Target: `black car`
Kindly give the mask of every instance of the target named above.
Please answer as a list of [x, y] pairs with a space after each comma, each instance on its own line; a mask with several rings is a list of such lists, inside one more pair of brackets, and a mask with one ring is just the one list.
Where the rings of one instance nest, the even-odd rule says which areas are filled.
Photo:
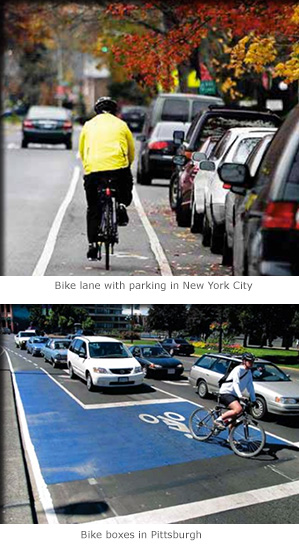
[[150, 185], [153, 178], [170, 178], [173, 170], [173, 166], [172, 159], [176, 152], [176, 147], [173, 141], [173, 132], [176, 130], [188, 130], [190, 123], [170, 122], [158, 122], [148, 138], [143, 134], [137, 137], [141, 144], [138, 158], [137, 175], [137, 183], [144, 185]]
[[148, 377], [161, 378], [166, 376], [178, 378], [184, 372], [184, 367], [180, 360], [173, 357], [160, 345], [153, 345], [139, 345], [130, 347], [131, 352], [141, 365], [144, 370], [145, 376]]
[[246, 197], [243, 216], [244, 232], [244, 275], [286, 275], [295, 276], [299, 275], [299, 104], [289, 114], [281, 127], [275, 135], [266, 152], [255, 176], [251, 177], [248, 165], [226, 164], [221, 168], [221, 179], [226, 182], [229, 178], [232, 187], [243, 187], [249, 189]]
[[144, 106], [140, 106], [128, 105], [126, 106], [122, 106], [120, 114], [120, 118], [126, 122], [132, 132], [141, 132], [144, 124], [147, 108]]
[[193, 345], [188, 343], [184, 338], [176, 337], [178, 338], [168, 338], [162, 341], [161, 344], [171, 355], [176, 354], [180, 354], [189, 356], [189, 355], [193, 354], [195, 350]]
[[73, 128], [70, 111], [62, 107], [48, 106], [31, 106], [22, 124], [22, 148], [27, 148], [28, 144], [31, 143], [65, 144], [67, 149], [72, 149], [72, 136]]
[[177, 154], [185, 156], [185, 160], [182, 166], [177, 166], [171, 177], [169, 193], [170, 207], [174, 210], [176, 209], [177, 203], [179, 176], [182, 168], [185, 167], [186, 161], [190, 160], [193, 152], [198, 151], [203, 143], [208, 137], [212, 136], [219, 139], [228, 129], [235, 127], [279, 127], [282, 121], [279, 116], [269, 111], [256, 111], [245, 108], [226, 108], [214, 106], [210, 106], [207, 110], [199, 113], [194, 119], [187, 133], [180, 132], [174, 133], [174, 142], [178, 145]]

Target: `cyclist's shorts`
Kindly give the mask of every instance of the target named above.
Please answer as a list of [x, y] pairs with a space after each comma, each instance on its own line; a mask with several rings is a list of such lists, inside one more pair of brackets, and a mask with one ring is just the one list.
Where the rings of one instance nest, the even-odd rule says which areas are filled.
[[221, 394], [220, 397], [220, 401], [224, 406], [228, 406], [233, 402], [237, 400], [239, 400], [237, 396], [227, 393], [229, 394]]

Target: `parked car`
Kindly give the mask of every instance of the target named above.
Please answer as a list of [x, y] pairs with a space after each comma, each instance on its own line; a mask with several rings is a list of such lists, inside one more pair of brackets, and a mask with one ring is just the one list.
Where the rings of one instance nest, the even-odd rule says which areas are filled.
[[163, 178], [170, 179], [173, 168], [172, 160], [176, 150], [173, 140], [173, 132], [176, 130], [188, 130], [190, 123], [161, 122], [156, 124], [148, 139], [144, 134], [137, 136], [137, 140], [141, 142], [138, 158], [137, 171], [137, 183], [144, 185], [150, 185], [153, 178]]
[[72, 149], [72, 138], [73, 126], [70, 111], [62, 107], [48, 106], [31, 106], [22, 124], [22, 148], [27, 148], [29, 143], [65, 144], [67, 149]]
[[11, 330], [7, 327], [1, 327], [0, 330], [0, 334], [6, 334], [10, 335], [11, 334]]
[[36, 332], [37, 331], [29, 329], [31, 330], [20, 331], [14, 336], [14, 340], [15, 342], [16, 348], [25, 349], [27, 341], [32, 337], [36, 336]]
[[244, 225], [244, 266], [246, 275], [299, 275], [299, 142], [298, 138], [299, 128], [299, 106], [296, 106], [288, 115], [281, 128], [277, 131], [266, 152], [255, 176], [251, 178], [248, 165], [226, 165], [221, 175], [223, 180], [232, 179], [231, 186], [247, 188], [248, 192], [246, 197], [245, 212], [243, 217]]
[[34, 336], [28, 340], [26, 344], [27, 353], [31, 354], [34, 356], [38, 356], [42, 354], [42, 351], [45, 346], [46, 342], [48, 341], [48, 337], [38, 336]]
[[[268, 413], [291, 416], [299, 416], [299, 385], [295, 382], [277, 366], [263, 359], [257, 359], [254, 364], [252, 370], [254, 387], [257, 401], [257, 407], [252, 408], [252, 414], [257, 419], [263, 419]], [[189, 381], [190, 385], [195, 388], [200, 397], [204, 398], [211, 394], [217, 394], [219, 390], [219, 380], [226, 372], [229, 366], [233, 367], [241, 363], [241, 358], [227, 354], [205, 354], [197, 360], [190, 370]]]
[[155, 378], [170, 377], [178, 377], [183, 373], [184, 369], [183, 364], [177, 359], [173, 357], [163, 348], [159, 345], [148, 345], [138, 345], [129, 347], [131, 352], [141, 365], [147, 378], [151, 377]]
[[42, 350], [42, 354], [44, 357], [44, 359], [52, 364], [54, 369], [58, 365], [66, 363], [67, 359], [67, 351], [71, 343], [71, 339], [61, 338], [50, 338], [44, 346]]
[[157, 97], [152, 100], [147, 113], [144, 125], [143, 132], [147, 138], [149, 137], [156, 124], [161, 121], [170, 121], [175, 122], [190, 123], [197, 114], [207, 109], [212, 104], [223, 105], [223, 100], [218, 97], [194, 94], [178, 93], [160, 93]]
[[205, 246], [210, 244], [212, 252], [219, 253], [224, 252], [223, 264], [228, 264], [229, 254], [228, 240], [224, 238], [225, 230], [225, 200], [230, 184], [224, 184], [220, 178], [218, 173], [218, 169], [224, 162], [232, 162], [240, 164], [244, 163], [251, 152], [257, 144], [266, 134], [273, 133], [278, 129], [274, 128], [263, 128], [244, 127], [240, 128], [232, 128], [225, 133], [215, 148], [213, 155], [212, 160], [201, 162], [198, 168], [208, 170], [213, 172], [206, 187], [204, 216], [203, 223], [203, 242]]
[[[223, 134], [228, 130], [235, 127], [262, 127], [266, 128], [271, 127], [279, 127], [282, 121], [279, 116], [269, 111], [263, 112], [250, 110], [246, 108], [233, 108], [212, 106], [210, 105], [207, 110], [198, 113], [193, 120], [187, 133], [185, 134], [181, 131], [175, 131], [174, 136], [174, 140], [178, 147], [177, 152], [178, 155], [184, 155], [188, 161], [191, 157], [193, 152], [198, 150], [206, 139], [211, 136], [220, 139]], [[179, 165], [173, 173], [170, 180], [169, 197], [170, 205], [171, 209], [175, 210], [177, 204], [178, 182], [178, 178], [181, 168]]]
[[171, 355], [178, 354], [186, 355], [190, 355], [194, 353], [194, 346], [184, 339], [185, 338], [178, 337], [174, 338], [167, 338], [162, 341], [161, 344]]
[[120, 118], [126, 122], [132, 132], [141, 132], [144, 124], [147, 107], [143, 106], [131, 105], [125, 105], [121, 107]]
[[86, 381], [88, 391], [92, 391], [99, 387], [120, 387], [125, 386], [136, 387], [142, 384], [144, 377], [144, 373], [140, 364], [133, 356], [129, 349], [120, 341], [110, 337], [98, 336], [87, 337], [87, 336], [74, 338], [69, 348], [67, 356], [67, 361], [70, 377], [73, 379], [77, 376]]
[[193, 190], [195, 178], [199, 169], [199, 162], [210, 157], [217, 142], [217, 138], [208, 137], [204, 142], [198, 152], [193, 153], [189, 162], [184, 155], [174, 157], [174, 162], [185, 163], [185, 167], [183, 167], [179, 175], [178, 181], [177, 204], [175, 209], [177, 224], [182, 227], [190, 226], [191, 232], [197, 232], [197, 225], [200, 220], [195, 209], [193, 209], [194, 203], [194, 192]]
[[[233, 275], [241, 276], [245, 274], [244, 249], [244, 228], [243, 217], [246, 210], [246, 200], [247, 190], [243, 188], [231, 187], [226, 197], [225, 206], [225, 227], [228, 251], [232, 248], [231, 252], [232, 268]], [[265, 153], [275, 133], [263, 137], [261, 141], [257, 144], [246, 160], [251, 177], [254, 177]], [[230, 256], [227, 261], [230, 265]]]

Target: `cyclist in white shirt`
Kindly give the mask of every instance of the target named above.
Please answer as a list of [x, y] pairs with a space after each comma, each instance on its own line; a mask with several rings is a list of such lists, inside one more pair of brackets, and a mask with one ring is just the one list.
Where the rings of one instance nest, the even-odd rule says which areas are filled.
[[220, 430], [224, 429], [229, 423], [231, 419], [235, 419], [242, 411], [242, 407], [239, 401], [243, 398], [243, 393], [246, 389], [252, 403], [256, 403], [256, 398], [254, 389], [251, 369], [252, 369], [255, 358], [251, 353], [248, 352], [243, 354], [241, 364], [235, 367], [229, 374], [227, 378], [221, 386], [219, 391], [221, 404], [223, 404], [228, 407], [228, 410], [215, 420], [216, 427]]

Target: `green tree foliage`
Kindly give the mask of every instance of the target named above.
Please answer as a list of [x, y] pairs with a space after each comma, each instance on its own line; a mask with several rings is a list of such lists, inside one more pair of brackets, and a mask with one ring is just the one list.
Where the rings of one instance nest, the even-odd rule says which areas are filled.
[[147, 328], [150, 330], [154, 330], [167, 331], [170, 338], [174, 331], [179, 331], [185, 329], [187, 314], [187, 306], [178, 304], [166, 305], [158, 305], [156, 304], [150, 308], [147, 321]]

